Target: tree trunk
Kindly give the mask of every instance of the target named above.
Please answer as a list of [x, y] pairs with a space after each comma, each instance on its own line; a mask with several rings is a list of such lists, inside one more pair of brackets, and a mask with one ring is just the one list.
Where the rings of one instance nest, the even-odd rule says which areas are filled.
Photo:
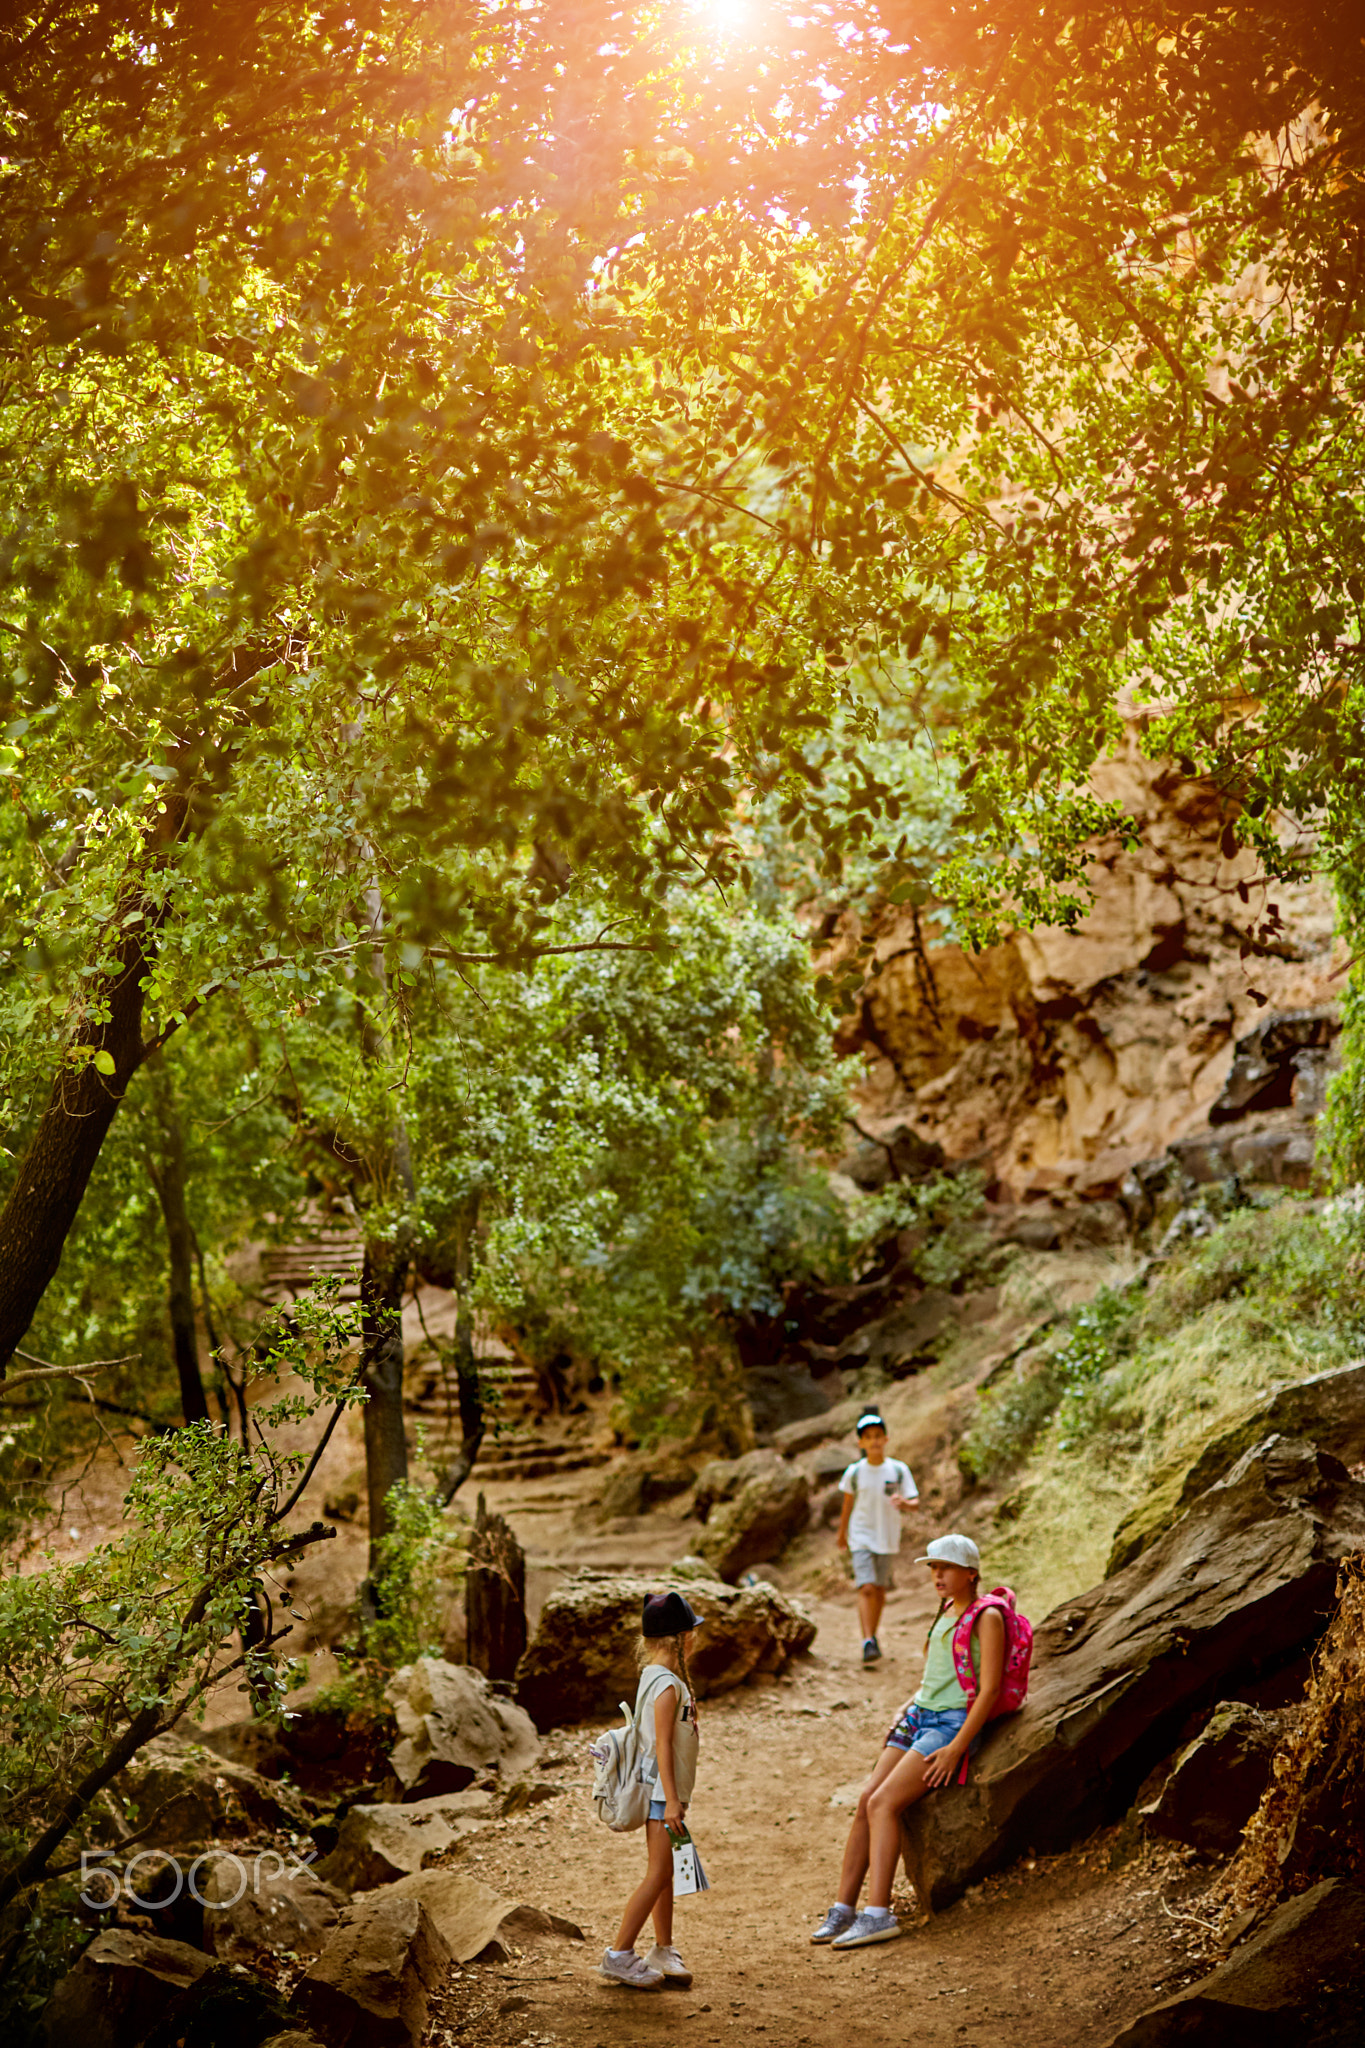
[[[411, 1213], [415, 1189], [407, 1129], [400, 1115], [391, 1126], [387, 1159], [377, 1177], [380, 1187], [403, 1192], [404, 1217], [389, 1239], [372, 1239], [367, 1230], [361, 1287], [364, 1381], [368, 1394], [364, 1421], [369, 1529], [369, 1598], [377, 1569], [377, 1547], [388, 1530], [387, 1496], [392, 1485], [407, 1478], [408, 1468], [403, 1399], [402, 1301], [412, 1260], [413, 1232]], [[365, 890], [366, 915], [375, 943], [370, 966], [380, 990], [388, 985], [381, 941], [385, 916], [379, 887], [373, 881]], [[391, 1051], [386, 1034], [376, 1023], [364, 1001], [357, 1004], [357, 1019], [363, 1056], [368, 1065], [387, 1062]]]
[[410, 1233], [403, 1232], [397, 1242], [366, 1244], [361, 1284], [363, 1353], [365, 1361], [362, 1377], [368, 1396], [363, 1412], [370, 1547], [369, 1570], [372, 1580], [377, 1569], [377, 1547], [389, 1528], [387, 1498], [392, 1485], [407, 1478], [408, 1466], [403, 1400], [404, 1351], [400, 1313], [411, 1259]]
[[484, 1494], [480, 1493], [469, 1553], [466, 1578], [466, 1652], [469, 1663], [493, 1680], [512, 1680], [527, 1644], [525, 1600], [525, 1559], [521, 1545], [502, 1516], [487, 1512]]
[[104, 1023], [78, 1026], [63, 1050], [89, 1046], [113, 1059], [113, 1073], [99, 1072], [93, 1055], [76, 1065], [64, 1059], [0, 1217], [0, 1375], [23, 1338], [54, 1275], [105, 1136], [144, 1054], [142, 1031], [144, 983], [150, 964], [150, 932], [145, 923], [125, 928], [110, 949], [116, 966], [108, 986], [109, 1017]]
[[443, 1473], [435, 1491], [442, 1505], [448, 1505], [470, 1474], [477, 1459], [486, 1425], [478, 1363], [473, 1346], [472, 1318], [469, 1307], [470, 1253], [477, 1212], [471, 1212], [458, 1229], [454, 1278], [458, 1294], [454, 1349], [461, 1431], [461, 1447]]
[[160, 1050], [148, 1058], [156, 1118], [161, 1138], [160, 1156], [150, 1170], [165, 1220], [168, 1256], [168, 1306], [175, 1362], [179, 1381], [182, 1411], [186, 1424], [208, 1419], [209, 1412], [201, 1376], [193, 1290], [192, 1235], [186, 1206], [183, 1133], [170, 1074]]

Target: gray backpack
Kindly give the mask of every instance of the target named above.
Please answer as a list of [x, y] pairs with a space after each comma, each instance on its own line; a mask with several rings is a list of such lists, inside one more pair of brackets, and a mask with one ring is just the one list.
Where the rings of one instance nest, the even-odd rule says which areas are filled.
[[599, 1818], [615, 1832], [628, 1832], [644, 1826], [652, 1794], [652, 1778], [645, 1775], [648, 1760], [653, 1754], [653, 1745], [644, 1738], [643, 1725], [646, 1709], [651, 1713], [662, 1690], [672, 1684], [668, 1678], [661, 1678], [648, 1688], [634, 1713], [625, 1701], [618, 1703], [626, 1726], [608, 1730], [593, 1747], [597, 1759], [591, 1796]]

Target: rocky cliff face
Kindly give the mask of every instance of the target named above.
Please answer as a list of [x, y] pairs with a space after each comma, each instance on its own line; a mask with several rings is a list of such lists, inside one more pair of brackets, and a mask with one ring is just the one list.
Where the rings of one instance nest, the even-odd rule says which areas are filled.
[[[1311, 1122], [1321, 1103], [1345, 952], [1334, 940], [1331, 895], [1317, 883], [1268, 884], [1250, 850], [1222, 851], [1227, 802], [1212, 785], [1142, 756], [1134, 746], [1096, 771], [1098, 792], [1119, 799], [1141, 827], [1141, 850], [1129, 853], [1115, 841], [1097, 843], [1089, 871], [1095, 907], [1073, 932], [1050, 928], [1021, 933], [978, 956], [938, 941], [933, 913], [889, 908], [874, 925], [875, 963], [839, 1045], [867, 1058], [860, 1121], [883, 1140], [901, 1128], [941, 1147], [949, 1162], [980, 1164], [998, 1201], [1118, 1194], [1131, 1170], [1175, 1147], [1192, 1179], [1242, 1177], [1302, 1182], [1311, 1168]], [[864, 934], [848, 912], [833, 936], [831, 958], [849, 952]], [[1279, 921], [1269, 942], [1245, 953], [1245, 936], [1275, 908]]]

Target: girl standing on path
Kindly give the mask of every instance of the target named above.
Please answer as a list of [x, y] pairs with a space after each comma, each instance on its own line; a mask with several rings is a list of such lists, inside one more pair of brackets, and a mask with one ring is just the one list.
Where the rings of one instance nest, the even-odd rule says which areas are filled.
[[[675, 1591], [645, 1597], [637, 1659], [641, 1667], [635, 1712], [644, 1742], [654, 1755], [653, 1787], [645, 1830], [648, 1861], [645, 1877], [626, 1904], [615, 1947], [606, 1950], [598, 1973], [607, 1981], [642, 1990], [658, 1990], [669, 1984], [686, 1989], [693, 1977], [673, 1944], [673, 1845], [682, 1834], [685, 1811], [694, 1789], [698, 1746], [696, 1710], [687, 1663], [687, 1637], [700, 1623], [683, 1596]], [[636, 1954], [635, 1942], [652, 1912], [656, 1942], [645, 1959]]]
[[[922, 1684], [886, 1737], [886, 1745], [860, 1797], [846, 1845], [837, 1899], [811, 1940], [845, 1950], [897, 1938], [903, 1930], [890, 1909], [891, 1890], [900, 1849], [900, 1815], [928, 1791], [951, 1782], [966, 1756], [973, 1752], [999, 1697], [1005, 1670], [1006, 1630], [999, 1610], [987, 1607], [972, 1629], [969, 1655], [978, 1686], [973, 1699], [964, 1690], [953, 1663], [952, 1638], [959, 1621], [977, 1599], [981, 1561], [975, 1542], [960, 1534], [934, 1539], [917, 1563], [929, 1565], [941, 1605], [927, 1641]], [[865, 1876], [869, 1876], [868, 1905], [859, 1913], [856, 1903]]]

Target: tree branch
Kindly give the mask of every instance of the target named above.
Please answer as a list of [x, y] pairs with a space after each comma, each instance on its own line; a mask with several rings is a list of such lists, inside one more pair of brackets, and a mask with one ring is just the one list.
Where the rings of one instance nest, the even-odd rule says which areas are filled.
[[[249, 963], [231, 976], [209, 985], [183, 1005], [171, 1022], [142, 1047], [144, 1059], [159, 1049], [216, 995], [234, 986], [244, 977], [298, 965], [302, 961], [315, 964], [374, 948], [372, 936], [302, 956], [279, 955]], [[504, 965], [525, 958], [537, 958], [593, 952], [653, 952], [655, 941], [625, 942], [599, 940], [556, 946], [532, 946], [514, 951], [476, 952], [429, 946], [422, 949], [425, 958], [459, 963]]]
[[275, 1510], [269, 1518], [272, 1524], [282, 1521], [296, 1506], [312, 1477], [340, 1418], [348, 1404], [342, 1399], [337, 1402], [311, 1457], [295, 1488], [284, 1505]]
[[142, 1354], [129, 1354], [123, 1357], [89, 1362], [67, 1366], [48, 1364], [16, 1349], [11, 1356], [23, 1359], [37, 1369], [7, 1376], [0, 1386], [0, 1398], [5, 1397], [17, 1387], [36, 1382], [51, 1382], [138, 1361]]
[[[156, 1700], [133, 1716], [123, 1734], [60, 1804], [55, 1818], [0, 1879], [0, 1912], [18, 1895], [46, 1879], [54, 1852], [99, 1795], [147, 1743], [173, 1726], [189, 1706], [193, 1694], [167, 1704]], [[183, 1643], [205, 1619], [219, 1583], [211, 1579], [199, 1587], [175, 1636], [175, 1644]], [[275, 1562], [316, 1541], [334, 1537], [335, 1530], [320, 1522], [270, 1549], [259, 1562]], [[240, 1656], [215, 1676], [237, 1668], [244, 1660]]]

